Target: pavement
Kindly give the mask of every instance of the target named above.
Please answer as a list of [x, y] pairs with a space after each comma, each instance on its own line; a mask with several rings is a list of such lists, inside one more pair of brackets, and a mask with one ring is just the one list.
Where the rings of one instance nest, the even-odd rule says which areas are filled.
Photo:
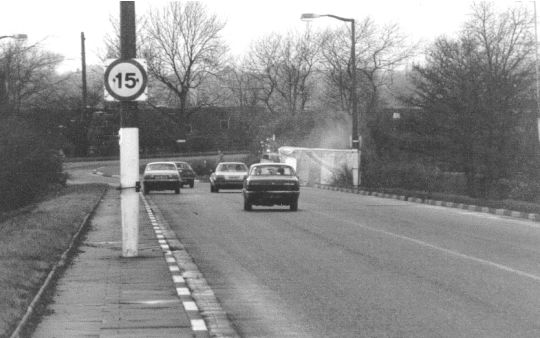
[[182, 271], [177, 264], [146, 201], [142, 200], [139, 215], [139, 240], [137, 257], [122, 258], [122, 237], [120, 203], [120, 194], [118, 190], [109, 189], [96, 210], [88, 225], [88, 229], [69, 265], [57, 281], [52, 300], [33, 333], [32, 337], [168, 337], [210, 337], [209, 332], [196, 304], [190, 296], [189, 289], [181, 275]]

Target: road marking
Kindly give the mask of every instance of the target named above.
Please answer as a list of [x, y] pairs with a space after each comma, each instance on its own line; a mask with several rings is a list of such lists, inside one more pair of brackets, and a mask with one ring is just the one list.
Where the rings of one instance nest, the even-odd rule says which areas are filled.
[[352, 221], [336, 218], [322, 212], [313, 211], [314, 213], [326, 216], [327, 217], [337, 219], [345, 223], [351, 224], [362, 228], [368, 230], [414, 243], [424, 247], [443, 252], [450, 255], [482, 264], [486, 265], [511, 273], [540, 282], [540, 276], [529, 273], [497, 263], [476, 257], [467, 255], [459, 252], [434, 245], [420, 240], [379, 229], [371, 227]]
[[185, 279], [182, 276], [178, 275], [173, 275], [172, 278], [173, 278], [173, 282], [176, 283], [185, 283]]
[[178, 287], [177, 289], [176, 287], [177, 294], [180, 296], [189, 296], [191, 294], [189, 289], [185, 287]]
[[195, 302], [189, 301], [185, 301], [187, 302], [183, 302], [183, 305], [186, 311], [199, 311], [199, 310]]
[[192, 322], [191, 323], [193, 331], [207, 331], [207, 328], [205, 323], [204, 320], [200, 319], [194, 319], [190, 321]]

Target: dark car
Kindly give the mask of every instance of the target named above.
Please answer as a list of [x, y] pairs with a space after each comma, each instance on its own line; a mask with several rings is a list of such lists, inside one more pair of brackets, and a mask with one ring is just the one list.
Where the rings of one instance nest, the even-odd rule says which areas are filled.
[[146, 194], [153, 190], [174, 190], [175, 194], [180, 194], [180, 175], [178, 174], [178, 170], [174, 162], [151, 162], [146, 165], [143, 177], [143, 193]]
[[217, 166], [215, 171], [210, 175], [210, 179], [211, 191], [217, 193], [221, 189], [243, 189], [243, 182], [247, 174], [248, 168], [244, 163], [240, 162], [220, 162]]
[[251, 210], [253, 205], [271, 206], [276, 205], [288, 205], [292, 211], [298, 210], [298, 202], [300, 190], [299, 187], [299, 180], [294, 170], [290, 165], [278, 163], [259, 163], [251, 166], [247, 177], [243, 185], [244, 210], [248, 211]]
[[187, 185], [191, 188], [195, 187], [194, 186], [195, 179], [196, 175], [195, 171], [193, 170], [189, 163], [185, 162], [176, 162], [175, 165], [176, 163], [181, 180], [181, 186]]

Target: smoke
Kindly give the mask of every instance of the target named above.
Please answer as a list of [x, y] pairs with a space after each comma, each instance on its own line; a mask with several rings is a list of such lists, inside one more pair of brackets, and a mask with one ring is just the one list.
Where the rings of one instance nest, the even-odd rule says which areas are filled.
[[315, 148], [344, 149], [350, 148], [351, 126], [351, 118], [346, 112], [338, 112], [331, 115], [333, 116], [319, 119], [315, 127], [304, 142], [303, 141], [305, 147]]

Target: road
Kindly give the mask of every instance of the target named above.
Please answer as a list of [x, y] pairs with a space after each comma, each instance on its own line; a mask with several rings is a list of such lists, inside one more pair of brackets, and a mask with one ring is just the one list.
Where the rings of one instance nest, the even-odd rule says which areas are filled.
[[193, 189], [183, 189], [180, 195], [156, 192], [149, 195], [188, 250], [242, 336], [371, 337], [540, 337], [540, 229], [538, 224], [498, 216], [386, 199], [308, 188], [302, 188], [298, 213], [289, 211], [286, 207], [256, 208], [251, 212], [242, 211], [242, 195], [236, 191], [212, 194], [208, 184], [200, 183]]

